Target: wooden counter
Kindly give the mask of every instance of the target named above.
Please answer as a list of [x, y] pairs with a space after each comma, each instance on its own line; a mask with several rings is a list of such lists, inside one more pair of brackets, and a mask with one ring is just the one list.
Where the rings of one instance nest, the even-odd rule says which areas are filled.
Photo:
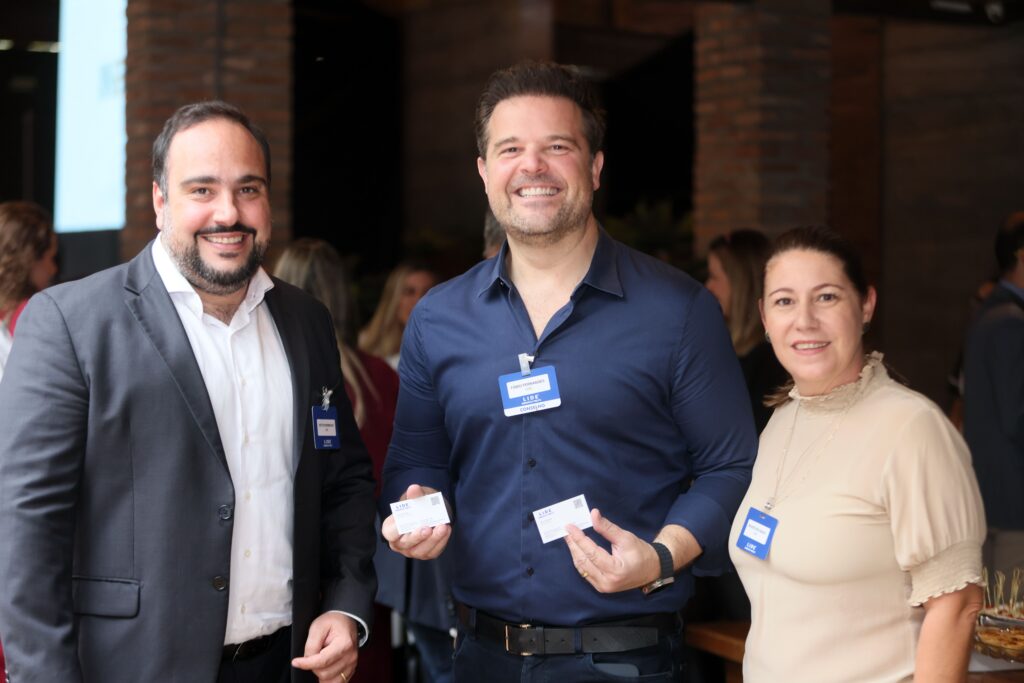
[[[685, 641], [690, 647], [713, 654], [725, 660], [726, 683], [742, 683], [742, 662], [745, 641], [749, 628], [749, 622], [718, 621], [712, 622], [689, 623], [685, 627]], [[967, 679], [968, 683], [1024, 683], [1024, 670], [978, 673], [969, 673]]]

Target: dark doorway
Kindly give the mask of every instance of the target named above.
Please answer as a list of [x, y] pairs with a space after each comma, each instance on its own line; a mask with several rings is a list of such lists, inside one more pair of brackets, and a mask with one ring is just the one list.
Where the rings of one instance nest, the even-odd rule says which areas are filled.
[[693, 206], [694, 123], [693, 34], [687, 34], [673, 39], [649, 57], [629, 68], [610, 76], [603, 84], [603, 93], [608, 113], [606, 149], [604, 213], [607, 226], [617, 237], [637, 248], [664, 258], [681, 267], [689, 267], [692, 235], [688, 218]]
[[398, 20], [374, 11], [356, 0], [296, 0], [294, 4], [295, 21], [294, 96], [293, 233], [295, 237], [316, 237], [331, 242], [351, 264], [356, 273], [375, 272], [391, 266], [400, 254], [402, 216], [401, 197], [401, 34]]

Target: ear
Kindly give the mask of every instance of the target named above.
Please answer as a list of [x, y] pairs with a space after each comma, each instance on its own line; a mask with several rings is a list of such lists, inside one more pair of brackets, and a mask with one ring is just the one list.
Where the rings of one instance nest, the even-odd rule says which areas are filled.
[[161, 230], [164, 228], [163, 221], [165, 198], [157, 183], [154, 181], [152, 185], [152, 194], [153, 206], [155, 214], [157, 227]]
[[477, 161], [477, 165], [478, 173], [482, 180], [484, 185], [485, 195], [487, 192], [487, 180], [488, 182], [487, 173], [486, 162], [484, 158], [478, 156]]
[[600, 187], [600, 175], [603, 168], [604, 158], [603, 151], [598, 151], [594, 156], [592, 162], [592, 181], [593, 189], [596, 190]]
[[862, 304], [862, 312], [863, 310], [862, 322], [867, 323], [871, 321], [874, 315], [877, 301], [877, 294], [876, 290], [873, 286], [869, 286], [868, 289], [867, 294]]

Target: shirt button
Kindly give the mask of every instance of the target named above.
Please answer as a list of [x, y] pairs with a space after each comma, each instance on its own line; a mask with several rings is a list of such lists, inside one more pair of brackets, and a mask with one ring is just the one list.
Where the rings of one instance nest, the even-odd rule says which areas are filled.
[[245, 434], [243, 438], [243, 444], [247, 445], [249, 442], [249, 438], [248, 434]]
[[242, 604], [240, 610], [242, 614], [245, 614], [246, 612], [246, 605], [244, 604]]
[[528, 576], [532, 576], [534, 573], [534, 568], [530, 567], [526, 570], [527, 577]]
[[251, 556], [251, 551], [250, 549], [246, 549], [244, 552], [244, 557], [246, 558], [250, 558]]
[[537, 463], [535, 459], [531, 458], [527, 461], [527, 463], [531, 468], [535, 467]]
[[241, 387], [245, 387], [246, 386], [246, 382], [245, 378], [240, 378], [239, 383]]
[[528, 528], [531, 524], [533, 520], [533, 518], [532, 513], [528, 513], [525, 517], [523, 526], [524, 528]]
[[218, 509], [218, 515], [220, 519], [226, 521], [231, 519], [233, 515], [233, 511], [232, 506], [228, 505], [221, 505]]
[[251, 493], [250, 491], [246, 491], [245, 494], [245, 500], [248, 501], [251, 499]]
[[219, 591], [223, 591], [227, 588], [228, 582], [227, 578], [223, 576], [215, 576], [212, 580], [212, 585], [215, 590]]

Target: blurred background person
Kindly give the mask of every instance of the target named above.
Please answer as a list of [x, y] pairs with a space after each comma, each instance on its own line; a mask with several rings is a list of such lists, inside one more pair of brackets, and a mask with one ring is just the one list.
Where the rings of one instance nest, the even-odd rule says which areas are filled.
[[[719, 302], [744, 376], [757, 431], [761, 433], [773, 411], [764, 404], [767, 397], [788, 381], [789, 377], [778, 361], [765, 337], [758, 306], [762, 293], [764, 267], [771, 248], [770, 240], [761, 231], [741, 229], [715, 237], [709, 245], [707, 278], [705, 285]], [[714, 577], [695, 577], [695, 593], [685, 612], [685, 622], [733, 621], [745, 621], [750, 619], [750, 604], [737, 573], [733, 570]], [[688, 662], [691, 683], [711, 683], [724, 680], [725, 674], [722, 658], [697, 650], [690, 650]]]
[[756, 230], [742, 229], [715, 238], [709, 245], [707, 288], [719, 302], [747, 385], [758, 433], [763, 430], [771, 415], [771, 409], [765, 406], [765, 397], [774, 392], [790, 378], [779, 363], [765, 337], [758, 307], [762, 292], [764, 267], [771, 248], [770, 242], [764, 234]]
[[[963, 404], [964, 386], [964, 366], [963, 347], [958, 354], [953, 367], [947, 377], [946, 385], [950, 395], [950, 406], [947, 414], [951, 422], [962, 432], [964, 428], [964, 408]], [[996, 287], [1000, 277], [996, 276], [982, 282], [973, 293], [969, 301], [969, 321], [973, 321], [976, 317], [983, 304]]]
[[995, 250], [1000, 276], [997, 284], [981, 305], [968, 330], [964, 353], [964, 436], [970, 446], [990, 528], [985, 550], [985, 564], [991, 569], [1009, 573], [1015, 565], [1024, 567], [1024, 211], [1011, 215], [996, 235]]
[[747, 683], [858, 681], [964, 680], [976, 617], [982, 606], [981, 546], [985, 536], [984, 512], [965, 442], [936, 404], [892, 379], [877, 352], [865, 357], [862, 336], [875, 311], [876, 291], [867, 284], [859, 259], [851, 245], [829, 229], [812, 227], [792, 230], [777, 238], [765, 272], [763, 320], [776, 355], [795, 383], [778, 394], [778, 406], [762, 435], [750, 487], [733, 524], [729, 550], [752, 605], [752, 622], [745, 649], [742, 675]]
[[[392, 609], [403, 617], [417, 655], [415, 665], [399, 676], [428, 683], [451, 683], [452, 638], [450, 631], [454, 625], [454, 608], [450, 594], [450, 560], [443, 558], [428, 562], [411, 562], [379, 542], [374, 562], [378, 577], [376, 627], [370, 641], [361, 650], [355, 680], [370, 683], [389, 681], [396, 677], [391, 662], [393, 642], [388, 627]], [[346, 270], [336, 250], [325, 241], [305, 238], [293, 242], [282, 254], [275, 269], [276, 276], [300, 287], [323, 302], [334, 319], [346, 386], [361, 435], [373, 460], [378, 496], [380, 491], [381, 473], [392, 430], [399, 383], [397, 373], [370, 349], [358, 350], [354, 347], [356, 321]], [[436, 281], [435, 274], [424, 266], [403, 263], [390, 274], [374, 319], [364, 331], [374, 329], [382, 331], [378, 339], [393, 340], [398, 346], [376, 347], [386, 350], [393, 348], [396, 363], [404, 325], [416, 303]], [[400, 323], [385, 327], [384, 320]]]
[[7, 201], [0, 204], [0, 375], [1, 379], [19, 317], [32, 294], [47, 287], [57, 274], [57, 239], [49, 213], [37, 204], [24, 201]]
[[[278, 260], [274, 272], [275, 276], [302, 289], [316, 298], [326, 306], [333, 318], [345, 386], [361, 436], [371, 456], [376, 484], [375, 493], [379, 496], [383, 463], [391, 436], [399, 383], [397, 373], [382, 360], [355, 348], [355, 329], [353, 301], [346, 269], [338, 252], [326, 241], [304, 238], [295, 241], [287, 247]], [[392, 680], [392, 647], [390, 633], [391, 610], [379, 602], [375, 604], [374, 628], [367, 643], [360, 649], [357, 670], [350, 682], [376, 683]], [[394, 570], [394, 562], [382, 565], [379, 559], [386, 561], [395, 554], [379, 543], [374, 562], [380, 591], [387, 582], [399, 582], [404, 588], [404, 576]]]
[[498, 254], [505, 241], [505, 232], [501, 225], [497, 220], [490, 208], [488, 207], [485, 212], [483, 236], [484, 246], [482, 255], [485, 260]]
[[404, 263], [397, 266], [387, 278], [378, 306], [369, 322], [359, 335], [358, 341], [359, 348], [366, 352], [385, 359], [392, 368], [397, 369], [399, 359], [402, 335], [406, 324], [414, 306], [437, 282], [437, 275], [426, 266], [410, 263]]

